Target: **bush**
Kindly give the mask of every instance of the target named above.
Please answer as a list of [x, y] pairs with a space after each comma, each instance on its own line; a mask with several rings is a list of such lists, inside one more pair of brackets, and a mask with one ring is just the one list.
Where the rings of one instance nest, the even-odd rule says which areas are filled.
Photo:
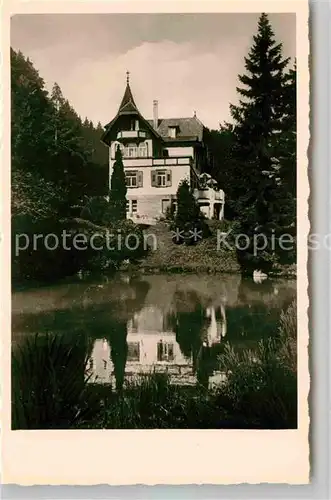
[[[73, 275], [82, 270], [91, 272], [98, 271], [106, 271], [111, 272], [117, 269], [122, 261], [128, 259], [132, 261], [140, 258], [147, 253], [144, 243], [144, 235], [142, 229], [129, 220], [113, 223], [107, 227], [103, 226], [98, 226], [82, 219], [65, 219], [59, 220], [52, 218], [34, 219], [30, 216], [15, 217], [12, 226], [12, 277], [14, 282], [33, 280], [42, 282], [55, 281], [67, 276]], [[23, 244], [26, 238], [22, 238], [22, 249], [16, 256], [16, 236], [25, 233], [29, 243], [27, 248], [23, 251]], [[51, 234], [50, 247], [45, 246], [45, 239], [39, 239], [34, 246], [34, 237], [39, 234], [45, 236]], [[86, 239], [84, 247], [73, 244], [75, 235], [84, 235]], [[66, 242], [67, 248], [62, 244], [64, 230], [68, 236]], [[91, 245], [91, 239], [95, 234], [99, 237], [93, 240], [94, 249]], [[52, 250], [56, 237], [60, 243]]]
[[[34, 280], [39, 281], [53, 281], [68, 276], [73, 275], [83, 268], [88, 257], [86, 252], [73, 249], [66, 250], [62, 243], [62, 235], [63, 231], [70, 232], [71, 228], [67, 222], [61, 221], [53, 217], [41, 218], [36, 219], [29, 215], [24, 216], [17, 216], [12, 219], [12, 278], [14, 282], [17, 281]], [[35, 240], [36, 235], [41, 235], [45, 238], [48, 235], [53, 235], [49, 241], [49, 248], [45, 243], [44, 239]], [[57, 237], [59, 244], [55, 246]], [[29, 245], [24, 249], [25, 242]], [[21, 244], [21, 250], [17, 247]]]
[[109, 203], [104, 196], [96, 196], [91, 198], [90, 198], [80, 214], [81, 218], [88, 220], [96, 224], [101, 225], [107, 225], [109, 221], [108, 213], [109, 207]]

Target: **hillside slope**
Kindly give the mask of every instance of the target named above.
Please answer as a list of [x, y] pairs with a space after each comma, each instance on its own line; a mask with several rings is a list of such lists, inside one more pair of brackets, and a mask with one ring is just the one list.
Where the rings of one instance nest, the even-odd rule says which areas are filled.
[[153, 247], [145, 258], [140, 261], [139, 267], [147, 271], [189, 272], [208, 272], [212, 273], [229, 272], [239, 272], [240, 270], [236, 257], [235, 251], [223, 248], [217, 251], [217, 233], [215, 228], [211, 237], [198, 242], [195, 246], [177, 245], [172, 242], [172, 233], [165, 222], [160, 222], [156, 225], [152, 226], [145, 230], [145, 236], [150, 235], [146, 241]]

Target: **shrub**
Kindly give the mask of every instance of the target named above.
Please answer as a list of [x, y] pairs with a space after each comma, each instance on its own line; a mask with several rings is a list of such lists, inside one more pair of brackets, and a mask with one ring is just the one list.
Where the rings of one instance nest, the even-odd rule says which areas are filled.
[[104, 196], [96, 196], [89, 199], [87, 203], [81, 212], [80, 216], [84, 219], [88, 220], [96, 224], [101, 225], [106, 225], [108, 222], [108, 216], [109, 203]]
[[[61, 221], [53, 217], [47, 217], [36, 219], [29, 215], [12, 218], [12, 278], [14, 282], [17, 281], [34, 280], [39, 281], [53, 281], [68, 276], [73, 275], [84, 267], [87, 254], [74, 248], [66, 250], [62, 244], [62, 235], [63, 231], [70, 231], [70, 225], [65, 221]], [[35, 235], [52, 235], [49, 246], [45, 245], [45, 239], [34, 240]], [[24, 240], [21, 241], [19, 235], [25, 235]], [[28, 245], [24, 250], [23, 244], [27, 241]], [[22, 250], [19, 251], [18, 244], [20, 242]], [[55, 246], [56, 240], [57, 237], [59, 244]]]

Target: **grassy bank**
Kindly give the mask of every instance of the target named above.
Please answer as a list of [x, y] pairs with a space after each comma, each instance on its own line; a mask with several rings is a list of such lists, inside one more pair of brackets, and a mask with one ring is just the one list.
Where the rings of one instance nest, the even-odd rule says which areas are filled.
[[[199, 241], [197, 245], [193, 246], [179, 245], [174, 244], [172, 240], [172, 234], [167, 223], [163, 222], [159, 223], [145, 230], [145, 235], [151, 234], [154, 235], [147, 240], [152, 243], [155, 236], [156, 246], [151, 248], [149, 252], [136, 266], [144, 272], [161, 272], [176, 273], [180, 272], [209, 273], [224, 273], [228, 272], [235, 273], [240, 271], [235, 251], [224, 248], [217, 249], [217, 233], [215, 223], [213, 227], [212, 235], [208, 238]], [[220, 228], [224, 226], [219, 223]]]
[[199, 385], [185, 387], [173, 385], [166, 374], [153, 374], [143, 377], [138, 376], [126, 384], [118, 393], [110, 386], [92, 385], [85, 377], [89, 348], [84, 342], [84, 338], [76, 338], [75, 342], [67, 336], [44, 335], [26, 339], [20, 347], [14, 350], [12, 358], [12, 385], [13, 429], [80, 428], [254, 428], [260, 429], [295, 428], [297, 424], [296, 315], [296, 305], [292, 304], [290, 308], [281, 315], [278, 334], [275, 338], [259, 343], [254, 350], [233, 350], [228, 344], [219, 359], [219, 368], [227, 377], [227, 381], [217, 388], [207, 389]]
[[[167, 222], [160, 222], [144, 230], [145, 237], [150, 246], [149, 252], [141, 259], [133, 264], [127, 264], [122, 265], [121, 269], [130, 271], [134, 271], [138, 270], [144, 273], [207, 273], [211, 274], [230, 273], [240, 273], [240, 268], [235, 249], [228, 248], [217, 240], [217, 231], [226, 232], [231, 228], [231, 223], [224, 221], [209, 220], [208, 225], [212, 234], [207, 238], [203, 239], [196, 244], [191, 246], [174, 244], [172, 240], [172, 233]], [[270, 274], [270, 276], [277, 277], [285, 277], [292, 278], [296, 276], [296, 264], [284, 266]]]

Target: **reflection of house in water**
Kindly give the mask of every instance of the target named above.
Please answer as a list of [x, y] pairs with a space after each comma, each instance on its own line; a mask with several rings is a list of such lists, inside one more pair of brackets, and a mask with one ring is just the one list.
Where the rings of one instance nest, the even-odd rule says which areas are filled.
[[[153, 372], [160, 373], [168, 373], [171, 383], [185, 385], [194, 385], [197, 381], [196, 375], [193, 365], [192, 353], [188, 356], [184, 355], [176, 338], [176, 334], [171, 323], [169, 314], [164, 313], [160, 308], [152, 306], [146, 306], [133, 315], [127, 324], [127, 350], [125, 368], [125, 379]], [[91, 381], [115, 384], [114, 366], [111, 357], [111, 344], [105, 339], [95, 341], [90, 360]], [[201, 332], [201, 346], [205, 337], [207, 339], [208, 347], [220, 342], [226, 331], [225, 322], [225, 313], [224, 308], [216, 311], [214, 307], [210, 307], [205, 310], [207, 330]]]
[[225, 309], [222, 304], [219, 308], [215, 309], [215, 307], [208, 307], [206, 310], [206, 316], [210, 321], [207, 327], [206, 331], [206, 335], [204, 339], [204, 345], [209, 347], [213, 345], [221, 342], [222, 337], [225, 337], [226, 333], [226, 322]]

